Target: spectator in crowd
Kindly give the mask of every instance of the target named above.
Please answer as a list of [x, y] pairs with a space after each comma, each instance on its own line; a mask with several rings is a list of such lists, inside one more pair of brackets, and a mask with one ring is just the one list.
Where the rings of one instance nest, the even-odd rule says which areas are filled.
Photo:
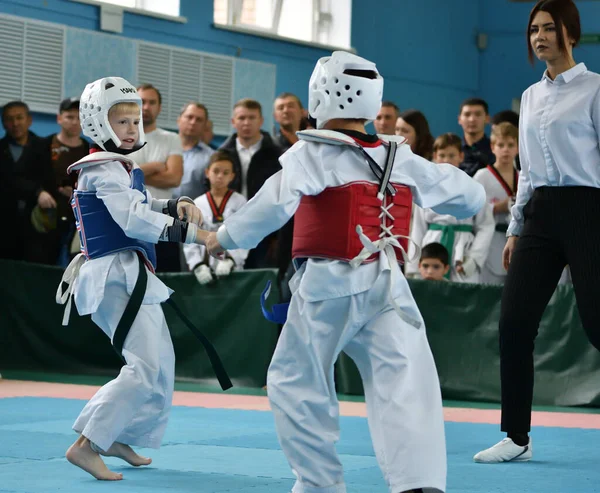
[[412, 152], [426, 159], [431, 160], [432, 158], [434, 137], [431, 134], [428, 122], [424, 114], [417, 110], [412, 109], [401, 113], [396, 121], [395, 134], [406, 138], [408, 144], [411, 148]]
[[[147, 145], [132, 153], [130, 157], [137, 162], [144, 173], [146, 184], [153, 197], [157, 199], [171, 199], [175, 188], [180, 185], [183, 174], [183, 151], [180, 139], [177, 134], [157, 127], [157, 119], [161, 110], [162, 98], [158, 89], [150, 84], [143, 84], [136, 88], [143, 102], [143, 122]], [[176, 272], [181, 270], [180, 255], [180, 245], [172, 242], [159, 242], [156, 247], [158, 272]]]
[[81, 137], [81, 129], [79, 117], [79, 98], [67, 98], [60, 103], [57, 122], [60, 127], [60, 131], [47, 137], [46, 141], [49, 148], [54, 175], [55, 191], [54, 198], [57, 204], [56, 212], [57, 222], [57, 229], [48, 233], [50, 240], [48, 247], [53, 249], [55, 253], [49, 253], [52, 257], [56, 257], [56, 264], [66, 267], [70, 260], [70, 246], [76, 231], [74, 218], [70, 203], [71, 197], [75, 183], [76, 175], [67, 173], [68, 166], [80, 160], [89, 153], [89, 142]]
[[426, 245], [422, 248], [419, 263], [419, 271], [420, 275], [423, 280], [447, 281], [449, 280], [445, 277], [450, 268], [448, 251], [441, 243], [431, 243]]
[[177, 121], [181, 143], [183, 150], [183, 175], [180, 186], [174, 189], [173, 197], [187, 196], [194, 199], [207, 192], [207, 184], [205, 172], [210, 158], [214, 152], [202, 139], [206, 132], [206, 127], [208, 120], [208, 110], [204, 105], [198, 102], [189, 102], [183, 108]]
[[274, 118], [279, 126], [279, 131], [275, 133], [274, 137], [276, 143], [283, 152], [287, 151], [298, 139], [296, 132], [302, 129], [303, 117], [303, 107], [299, 98], [295, 95], [288, 92], [284, 92], [275, 99], [274, 106]]
[[400, 113], [400, 111], [397, 105], [391, 101], [383, 101], [381, 107], [373, 124], [377, 134], [391, 135], [395, 135], [396, 123]]
[[[496, 126], [503, 122], [507, 122], [513, 124], [518, 130], [519, 126], [519, 114], [511, 110], [504, 110], [494, 115], [491, 120], [491, 127], [493, 132]], [[514, 165], [518, 172], [521, 169], [520, 164], [519, 155], [517, 154], [514, 161]]]
[[[458, 220], [454, 216], [438, 214], [430, 209], [423, 209], [415, 205], [413, 207], [413, 219], [410, 236], [416, 245], [421, 246], [436, 242], [442, 244], [448, 250], [450, 270], [445, 276], [455, 282], [475, 283], [479, 282], [481, 271], [485, 263], [494, 232], [495, 225], [491, 206], [487, 203], [476, 215], [470, 218]], [[460, 137], [452, 133], [439, 136], [434, 143], [434, 162], [442, 164], [440, 156], [444, 154], [444, 161], [459, 168], [462, 145]], [[418, 261], [408, 261], [406, 268], [407, 275], [414, 276], [419, 272]], [[414, 258], [414, 246], [412, 241], [409, 246], [409, 258]], [[454, 160], [450, 161], [449, 147], [454, 147]]]
[[0, 140], [0, 192], [4, 205], [5, 219], [4, 230], [10, 232], [8, 241], [5, 237], [0, 243], [0, 257], [42, 263], [52, 263], [44, 243], [44, 234], [36, 231], [33, 227], [31, 218], [34, 207], [39, 206], [39, 211], [45, 218], [45, 222], [51, 226], [56, 221], [56, 206], [53, 174], [49, 150], [45, 142], [29, 130], [32, 123], [32, 118], [27, 104], [21, 101], [11, 101], [2, 108], [2, 123], [7, 135]]
[[446, 133], [439, 136], [434, 142], [434, 151], [433, 158], [436, 163], [448, 163], [458, 167], [464, 158], [464, 154], [462, 150], [462, 145], [460, 137], [458, 135], [451, 133]]
[[[287, 151], [298, 139], [296, 135], [297, 131], [306, 129], [309, 125], [308, 119], [301, 102], [297, 96], [291, 93], [281, 93], [274, 102], [274, 117], [279, 126], [279, 132], [275, 136], [275, 140], [283, 152]], [[294, 222], [293, 218], [278, 231], [277, 249], [278, 282], [281, 296], [280, 301], [285, 302], [289, 301], [291, 294], [287, 284], [294, 271], [291, 253], [292, 247]]]
[[460, 168], [472, 177], [480, 169], [484, 168], [488, 165], [494, 164], [495, 158], [491, 150], [490, 140], [485, 133], [485, 127], [489, 122], [489, 109], [486, 101], [479, 98], [470, 98], [462, 102], [459, 110], [458, 123], [463, 129], [463, 144], [464, 160], [461, 164]]
[[495, 157], [495, 163], [477, 171], [474, 177], [485, 188], [488, 202], [492, 205], [495, 223], [495, 231], [481, 276], [481, 283], [503, 284], [506, 277], [506, 272], [502, 264], [502, 252], [506, 243], [506, 233], [510, 219], [510, 209], [514, 203], [517, 190], [518, 173], [513, 164], [518, 151], [518, 128], [506, 121], [492, 126], [491, 141], [491, 147]]
[[511, 124], [518, 129], [519, 125], [519, 114], [511, 110], [504, 110], [497, 113], [490, 119], [492, 133], [495, 127], [501, 123], [506, 122]]
[[[267, 179], [280, 170], [279, 158], [281, 151], [275, 144], [269, 134], [261, 130], [263, 122], [262, 109], [259, 102], [251, 99], [243, 99], [235, 103], [233, 111], [232, 123], [236, 131], [220, 148], [230, 153], [234, 162], [235, 178], [231, 185], [233, 189], [241, 193], [250, 201]], [[277, 267], [277, 232], [266, 237], [255, 249], [250, 251], [245, 264], [246, 269], [256, 268]]]
[[[240, 209], [247, 201], [241, 194], [232, 190], [229, 186], [235, 177], [233, 170], [234, 166], [230, 153], [221, 150], [214, 153], [209, 160], [205, 173], [210, 189], [203, 195], [196, 198], [194, 202], [202, 214], [203, 220], [202, 229], [209, 231], [217, 231], [223, 221]], [[193, 272], [198, 282], [203, 285], [212, 282], [215, 276], [221, 278], [228, 275], [234, 270], [242, 270], [248, 253], [246, 249], [238, 249], [226, 252], [223, 259], [217, 259], [209, 255], [204, 245], [196, 244], [188, 244], [183, 247], [186, 260], [189, 270]]]

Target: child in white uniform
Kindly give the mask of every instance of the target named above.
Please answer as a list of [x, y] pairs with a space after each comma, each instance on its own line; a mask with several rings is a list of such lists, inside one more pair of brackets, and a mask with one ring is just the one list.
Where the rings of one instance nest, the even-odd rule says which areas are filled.
[[[412, 260], [407, 264], [406, 273], [409, 277], [418, 275], [418, 258], [415, 254], [415, 245], [421, 247], [431, 243], [440, 243], [445, 246], [449, 253], [450, 270], [445, 277], [454, 282], [479, 283], [480, 273], [485, 263], [495, 227], [491, 206], [486, 205], [474, 216], [460, 219], [448, 214], [440, 214], [433, 210], [415, 207], [410, 237], [413, 241], [409, 247], [409, 256]], [[458, 167], [463, 160], [462, 145], [461, 139], [456, 135], [449, 133], [438, 137], [434, 143], [434, 163], [449, 163]]]
[[290, 282], [292, 296], [287, 318], [268, 372], [268, 393], [281, 446], [297, 478], [293, 493], [345, 493], [342, 467], [334, 446], [339, 437], [338, 406], [334, 381], [334, 364], [342, 349], [352, 357], [360, 370], [365, 390], [369, 422], [375, 453], [391, 493], [413, 492], [442, 493], [446, 485], [446, 456], [442, 405], [438, 378], [421, 316], [399, 265], [409, 227], [412, 202], [463, 218], [476, 214], [486, 201], [484, 189], [463, 172], [450, 165], [435, 165], [413, 154], [403, 137], [367, 135], [364, 124], [375, 119], [381, 105], [383, 82], [374, 63], [343, 51], [319, 60], [309, 82], [309, 111], [317, 121], [317, 129], [297, 133], [301, 139], [280, 158], [283, 169], [268, 180], [255, 197], [205, 240], [211, 255], [235, 248], [251, 248], [294, 216], [293, 258], [299, 268]]
[[[70, 166], [69, 171], [79, 171], [77, 187], [72, 200], [83, 251], [67, 268], [57, 295], [57, 302], [67, 304], [64, 323], [68, 320], [72, 292], [80, 315], [91, 314], [92, 319], [110, 339], [125, 363], [117, 377], [99, 390], [83, 409], [72, 428], [81, 435], [66, 453], [67, 459], [100, 480], [120, 480], [123, 475], [108, 470], [100, 455], [120, 457], [134, 466], [147, 465], [152, 461], [135, 453], [130, 446], [159, 448], [166, 427], [172, 402], [175, 359], [172, 342], [160, 303], [168, 299], [172, 291], [154, 275], [155, 259], [154, 244], [160, 241], [200, 243], [207, 233], [198, 229], [202, 219], [201, 213], [189, 198], [174, 200], [154, 200], [145, 189], [142, 170], [126, 155], [143, 146], [145, 141], [141, 120], [142, 104], [135, 87], [122, 78], [107, 77], [87, 85], [81, 97], [80, 116], [83, 133], [95, 142], [91, 154]], [[69, 285], [64, 294], [62, 282]], [[135, 306], [134, 299], [139, 300], [139, 308]]]
[[494, 126], [491, 135], [491, 145], [492, 151], [496, 158], [495, 164], [479, 170], [474, 174], [474, 179], [483, 185], [488, 201], [493, 209], [495, 224], [495, 232], [489, 249], [489, 253], [481, 274], [481, 283], [503, 284], [506, 276], [506, 271], [502, 264], [502, 252], [506, 243], [506, 232], [510, 219], [510, 209], [514, 203], [517, 190], [518, 178], [518, 173], [514, 166], [514, 161], [518, 153], [518, 129], [510, 123], [504, 122]]
[[[230, 189], [229, 185], [235, 177], [234, 169], [230, 154], [224, 151], [216, 151], [211, 157], [205, 171], [206, 178], [210, 185], [210, 191], [196, 198], [194, 202], [201, 212], [203, 217], [203, 228], [209, 231], [216, 231], [224, 220], [241, 208], [247, 201], [243, 195]], [[249, 251], [243, 248], [227, 252], [226, 258], [219, 259], [209, 256], [204, 245], [190, 244], [183, 247], [186, 260], [189, 268], [194, 274], [200, 284], [208, 284], [214, 279], [213, 274], [219, 277], [227, 276], [234, 270], [242, 270]]]

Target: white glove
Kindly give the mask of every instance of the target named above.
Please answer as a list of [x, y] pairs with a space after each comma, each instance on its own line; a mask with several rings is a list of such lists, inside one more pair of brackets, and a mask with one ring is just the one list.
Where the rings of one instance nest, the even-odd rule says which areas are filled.
[[218, 261], [215, 269], [215, 273], [217, 277], [226, 276], [230, 274], [235, 264], [233, 260], [228, 258], [226, 259]]
[[478, 267], [475, 261], [471, 258], [466, 258], [463, 264], [462, 265], [464, 272], [464, 276], [466, 277], [470, 277], [475, 274], [478, 270]]
[[213, 279], [213, 277], [210, 269], [207, 265], [203, 264], [196, 267], [193, 272], [199, 284], [204, 285], [210, 283]]

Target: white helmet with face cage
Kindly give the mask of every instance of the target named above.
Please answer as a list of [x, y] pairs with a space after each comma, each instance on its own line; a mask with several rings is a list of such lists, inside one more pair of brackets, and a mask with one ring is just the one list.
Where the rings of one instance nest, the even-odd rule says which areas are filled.
[[[145, 137], [142, 120], [142, 100], [135, 87], [126, 80], [120, 77], [106, 77], [97, 80], [87, 85], [81, 96], [79, 109], [81, 126], [84, 135], [90, 138], [99, 146], [106, 151], [117, 152], [124, 154], [137, 150], [145, 144]], [[140, 113], [139, 134], [138, 140], [132, 149], [125, 152], [123, 149], [119, 149], [121, 142], [113, 130], [108, 119], [108, 114], [111, 107], [117, 104], [126, 102], [138, 104]]]
[[332, 55], [318, 60], [309, 82], [309, 114], [317, 120], [317, 128], [321, 130], [327, 121], [335, 118], [375, 120], [381, 106], [383, 91], [383, 80], [374, 63], [351, 53], [336, 50]]

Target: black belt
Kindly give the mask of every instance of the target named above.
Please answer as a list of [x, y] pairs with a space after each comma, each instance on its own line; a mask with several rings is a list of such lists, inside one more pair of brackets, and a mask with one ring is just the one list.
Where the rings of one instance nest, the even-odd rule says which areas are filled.
[[495, 231], [499, 232], [506, 233], [508, 228], [508, 224], [502, 223], [497, 223], [495, 226]]
[[[115, 331], [112, 343], [119, 356], [126, 365], [126, 362], [122, 354], [125, 340], [129, 332], [142, 305], [147, 286], [147, 274], [146, 267], [141, 257], [138, 254], [139, 268], [139, 273], [133, 291], [122, 316]], [[211, 343], [189, 320], [171, 298], [167, 302], [187, 327], [200, 341], [204, 347], [220, 385], [223, 390], [227, 390], [233, 386], [220, 358], [214, 347]]]

